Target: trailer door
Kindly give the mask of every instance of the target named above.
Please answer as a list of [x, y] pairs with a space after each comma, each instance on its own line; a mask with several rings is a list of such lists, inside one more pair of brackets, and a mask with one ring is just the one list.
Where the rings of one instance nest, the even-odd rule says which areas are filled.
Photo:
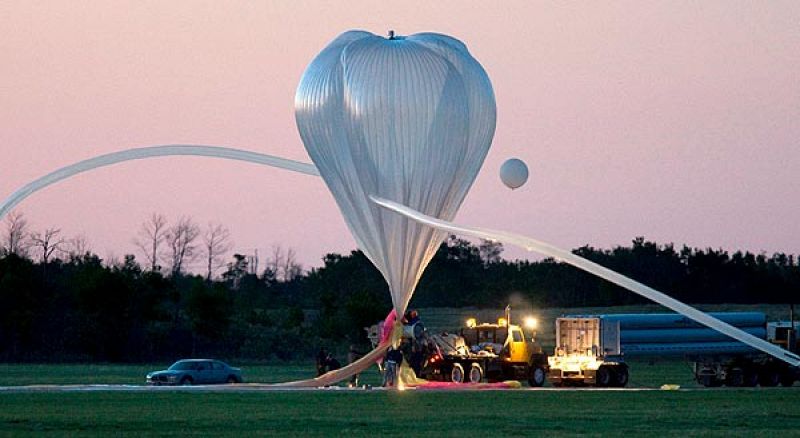
[[604, 355], [620, 355], [620, 321], [615, 321], [601, 320], [602, 332], [602, 351]]
[[600, 340], [599, 319], [592, 317], [563, 317], [557, 319], [557, 347], [563, 354], [590, 354], [599, 348]]

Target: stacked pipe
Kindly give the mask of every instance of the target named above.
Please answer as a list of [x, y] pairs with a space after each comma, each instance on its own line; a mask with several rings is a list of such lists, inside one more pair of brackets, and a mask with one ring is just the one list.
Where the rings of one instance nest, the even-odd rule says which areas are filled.
[[[615, 315], [601, 315], [604, 324], [619, 324], [621, 350], [626, 356], [641, 355], [655, 356], [676, 355], [680, 356], [693, 355], [727, 355], [755, 353], [756, 350], [717, 331], [703, 326], [681, 314], [617, 314]], [[710, 313], [712, 317], [716, 318], [761, 339], [766, 339], [766, 314], [759, 312], [732, 312], [728, 313]]]

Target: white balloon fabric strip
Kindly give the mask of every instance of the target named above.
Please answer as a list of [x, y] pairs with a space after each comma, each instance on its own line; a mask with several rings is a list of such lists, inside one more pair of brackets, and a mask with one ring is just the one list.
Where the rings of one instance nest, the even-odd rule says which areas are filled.
[[764, 352], [791, 365], [800, 366], [800, 356], [790, 352], [732, 326], [671, 297], [616, 272], [567, 251], [528, 237], [506, 232], [459, 225], [429, 216], [398, 203], [377, 197], [371, 196], [372, 201], [381, 206], [418, 222], [445, 232], [471, 236], [514, 245], [551, 257], [574, 266], [634, 292], [704, 325], [720, 332], [756, 349]]
[[0, 220], [17, 205], [23, 200], [34, 193], [52, 184], [80, 173], [126, 161], [157, 157], [172, 156], [201, 156], [228, 159], [249, 162], [270, 166], [293, 171], [309, 175], [320, 176], [314, 164], [301, 162], [254, 152], [224, 147], [197, 145], [164, 145], [125, 150], [98, 156], [56, 170], [27, 184], [14, 192], [0, 204]]

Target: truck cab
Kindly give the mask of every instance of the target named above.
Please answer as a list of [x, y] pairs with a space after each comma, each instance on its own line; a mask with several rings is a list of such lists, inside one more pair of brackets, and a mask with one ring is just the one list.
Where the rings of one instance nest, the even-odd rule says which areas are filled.
[[524, 333], [521, 327], [516, 325], [504, 325], [488, 323], [484, 323], [473, 327], [466, 327], [461, 330], [461, 335], [474, 353], [484, 351], [498, 355], [506, 362], [517, 363], [527, 362], [530, 356], [538, 347], [533, 339], [527, 341]]

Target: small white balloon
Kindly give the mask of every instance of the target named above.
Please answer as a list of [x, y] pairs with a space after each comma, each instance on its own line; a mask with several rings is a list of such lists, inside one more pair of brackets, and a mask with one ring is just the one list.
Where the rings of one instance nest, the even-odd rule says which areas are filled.
[[521, 160], [516, 158], [512, 158], [503, 163], [500, 169], [500, 178], [505, 185], [513, 190], [520, 187], [526, 183], [529, 173], [527, 165]]

